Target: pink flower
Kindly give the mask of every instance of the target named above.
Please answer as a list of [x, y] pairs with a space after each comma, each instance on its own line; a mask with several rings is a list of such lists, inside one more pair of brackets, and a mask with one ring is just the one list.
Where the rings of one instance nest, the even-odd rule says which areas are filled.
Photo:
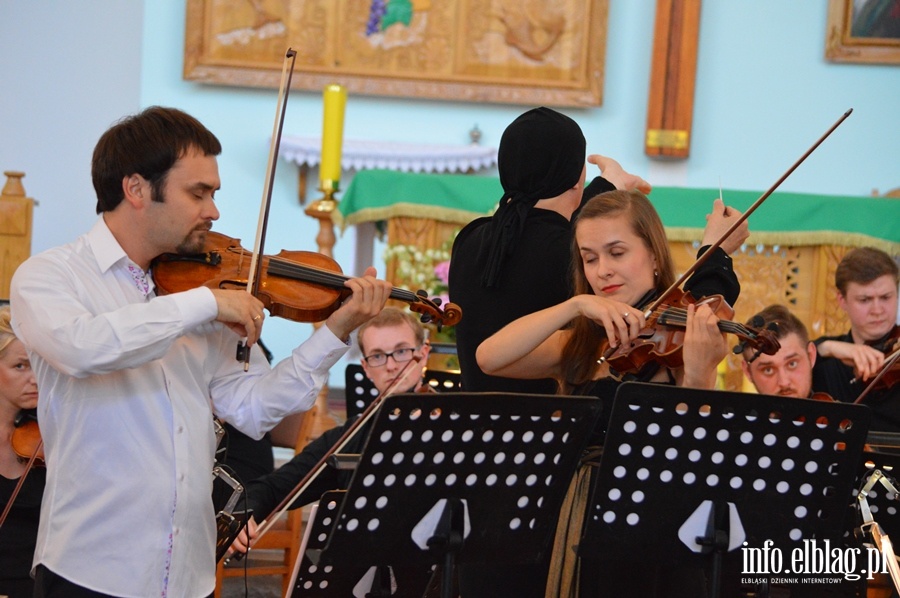
[[438, 279], [445, 284], [449, 284], [449, 273], [450, 261], [446, 260], [435, 265], [434, 272]]

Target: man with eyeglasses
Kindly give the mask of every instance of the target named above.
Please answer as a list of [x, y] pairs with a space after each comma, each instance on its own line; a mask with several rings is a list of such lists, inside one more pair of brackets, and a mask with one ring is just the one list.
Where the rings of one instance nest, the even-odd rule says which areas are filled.
[[[387, 306], [381, 313], [359, 327], [357, 335], [364, 372], [381, 394], [391, 387], [415, 356], [420, 365], [413, 364], [408, 376], [409, 383], [400, 386], [395, 392], [435, 392], [423, 382], [422, 376], [430, 349], [425, 337], [425, 331], [415, 315]], [[256, 521], [267, 517], [316, 465], [354, 423], [349, 421], [343, 425], [328, 430], [287, 463], [272, 473], [251, 482], [247, 485], [248, 505], [255, 515], [247, 522], [252, 545], [256, 537]], [[298, 508], [315, 501], [326, 491], [347, 488], [353, 472], [326, 467], [309, 487], [294, 502], [290, 508]], [[354, 437], [343, 452], [360, 454], [366, 437], [366, 430], [362, 429]], [[231, 547], [234, 552], [247, 552], [247, 534], [243, 531]]]

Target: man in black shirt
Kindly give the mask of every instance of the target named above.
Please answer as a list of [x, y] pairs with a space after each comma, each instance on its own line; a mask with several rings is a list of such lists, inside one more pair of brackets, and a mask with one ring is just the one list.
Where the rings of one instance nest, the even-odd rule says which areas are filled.
[[[875, 248], [865, 247], [850, 250], [837, 267], [835, 277], [838, 303], [850, 319], [850, 331], [841, 335], [820, 337], [816, 342], [819, 358], [813, 370], [813, 390], [827, 392], [839, 401], [854, 402], [885, 363], [885, 354], [894, 351], [898, 337], [897, 319], [898, 309], [898, 265], [888, 254]], [[892, 431], [900, 431], [900, 404], [896, 404], [900, 387], [895, 386], [885, 391], [872, 391], [863, 401], [874, 410], [872, 429]]]
[[[423, 385], [422, 374], [430, 349], [425, 337], [425, 331], [416, 316], [393, 307], [385, 307], [382, 312], [361, 326], [357, 337], [364, 371], [381, 394], [388, 389], [412, 359], [417, 357], [421, 365], [408, 375], [409, 383], [402, 386], [398, 392], [428, 392], [429, 386]], [[344, 425], [333, 428], [308, 445], [290, 461], [271, 473], [247, 484], [248, 505], [254, 514], [249, 523], [251, 539], [256, 537], [257, 522], [267, 517], [339, 441], [354, 422], [348, 420]], [[323, 468], [309, 488], [300, 495], [290, 508], [298, 508], [315, 501], [326, 491], [347, 488], [353, 471], [340, 471], [329, 466]], [[361, 453], [367, 432], [361, 429], [349, 442], [344, 452]], [[246, 537], [243, 532], [231, 548], [238, 552], [246, 551]]]

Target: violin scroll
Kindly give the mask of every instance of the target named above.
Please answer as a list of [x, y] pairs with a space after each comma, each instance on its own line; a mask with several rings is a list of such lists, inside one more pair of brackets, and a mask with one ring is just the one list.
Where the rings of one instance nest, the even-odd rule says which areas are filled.
[[690, 293], [676, 289], [670, 292], [669, 301], [658, 304], [651, 312], [637, 338], [627, 345], [622, 345], [610, 354], [604, 354], [604, 358], [615, 372], [622, 374], [639, 372], [645, 364], [652, 361], [671, 368], [681, 367], [683, 363], [682, 351], [687, 321], [687, 306], [691, 304], [706, 305], [719, 317], [718, 327], [721, 331], [734, 334], [741, 339], [741, 351], [748, 346], [760, 353], [775, 354], [781, 348], [776, 333], [771, 330], [749, 327], [730, 320], [735, 312], [721, 295], [711, 295], [695, 301]]
[[460, 307], [452, 302], [448, 302], [441, 308], [442, 300], [438, 297], [431, 299], [428, 298], [427, 293], [423, 290], [418, 290], [415, 294], [416, 300], [410, 303], [410, 310], [415, 312], [421, 314], [421, 320], [425, 323], [434, 323], [440, 332], [443, 326], [454, 326], [462, 319], [462, 311]]

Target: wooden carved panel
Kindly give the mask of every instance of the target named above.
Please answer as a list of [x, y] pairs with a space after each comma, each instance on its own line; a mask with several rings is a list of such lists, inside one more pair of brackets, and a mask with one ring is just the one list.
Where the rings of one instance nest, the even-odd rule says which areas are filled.
[[417, 97], [453, 100], [567, 106], [593, 106], [601, 104], [608, 0], [367, 0], [187, 0], [184, 79], [229, 85], [278, 87], [282, 59], [289, 46], [298, 52], [293, 86], [298, 89], [320, 90], [329, 83], [341, 83], [353, 94]]
[[[734, 321], [743, 323], [770, 304], [779, 303], [787, 306], [807, 326], [811, 338], [842, 333], [849, 329], [849, 323], [835, 298], [834, 276], [837, 265], [850, 248], [841, 246], [787, 246], [747, 245], [733, 256], [734, 270], [741, 284], [741, 294], [735, 306]], [[695, 244], [670, 242], [677, 271], [684, 272], [695, 260], [697, 248]], [[726, 360], [725, 387], [729, 390], [740, 390], [745, 387], [738, 355], [729, 354]], [[737, 344], [736, 338], [729, 336], [728, 341], [730, 346]]]

